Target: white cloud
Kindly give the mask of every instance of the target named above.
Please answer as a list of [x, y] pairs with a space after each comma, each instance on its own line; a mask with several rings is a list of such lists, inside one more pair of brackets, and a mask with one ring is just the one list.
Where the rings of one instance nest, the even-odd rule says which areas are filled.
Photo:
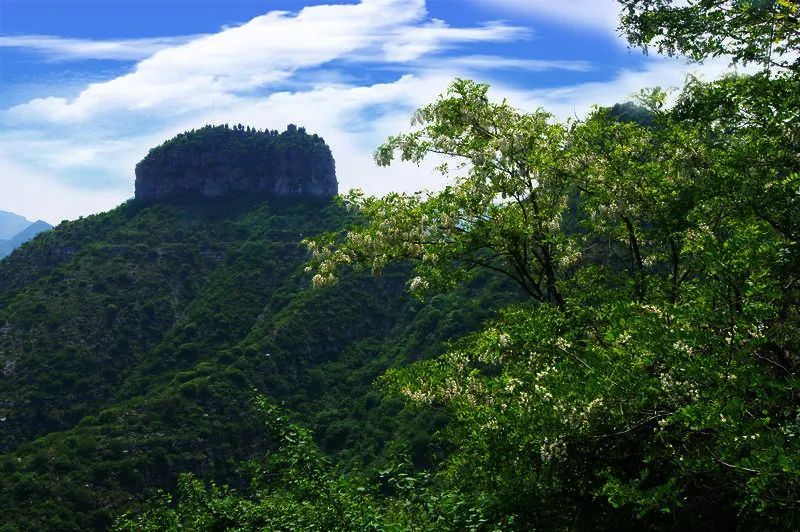
[[[50, 97], [35, 100], [0, 113], [0, 208], [52, 221], [112, 208], [133, 194], [133, 166], [151, 147], [182, 131], [210, 123], [241, 123], [274, 130], [293, 122], [323, 136], [333, 149], [341, 191], [357, 186], [377, 195], [392, 190], [412, 191], [442, 186], [442, 178], [433, 172], [434, 161], [417, 168], [403, 163], [380, 169], [372, 162], [372, 150], [389, 135], [408, 129], [411, 112], [443, 92], [454, 77], [478, 77], [492, 81], [495, 95], [527, 110], [541, 105], [561, 118], [586, 112], [593, 103], [610, 105], [649, 85], [680, 86], [685, 68], [677, 61], [647, 60], [642, 70], [621, 70], [608, 81], [525, 91], [491, 77], [510, 69], [532, 72], [547, 70], [589, 71], [594, 66], [585, 62], [499, 57], [488, 55], [430, 55], [457, 44], [524, 38], [527, 34], [518, 27], [497, 23], [454, 29], [444, 23], [427, 19], [424, 0], [365, 0], [358, 4], [313, 6], [296, 13], [272, 12], [238, 26], [161, 50], [138, 63], [132, 73], [88, 86], [74, 99]], [[351, 76], [354, 61], [370, 61], [369, 67], [414, 72], [383, 83], [367, 82]], [[253, 90], [278, 81], [285, 89], [280, 91]], [[344, 72], [337, 61], [348, 62]]]
[[137, 160], [136, 149], [140, 141], [156, 139], [122, 138], [110, 138], [95, 134], [82, 135], [78, 133], [60, 136], [49, 136], [47, 132], [30, 131], [18, 133], [14, 132], [0, 134], [0, 161], [12, 161], [19, 166], [23, 166], [40, 175], [49, 175], [51, 180], [80, 188], [102, 187], [127, 185], [133, 166]]
[[486, 24], [482, 27], [466, 28], [451, 28], [442, 20], [435, 19], [431, 22], [423, 26], [401, 27], [391, 36], [383, 47], [386, 60], [400, 62], [411, 61], [451, 43], [460, 43], [474, 41], [505, 41], [516, 40], [526, 36], [530, 33], [525, 28], [510, 26], [495, 22]]
[[507, 96], [512, 103], [522, 109], [530, 110], [541, 107], [552, 113], [559, 119], [564, 120], [571, 117], [584, 117], [595, 105], [608, 106], [629, 100], [643, 89], [658, 87], [668, 90], [681, 88], [687, 76], [692, 75], [708, 80], [715, 79], [731, 70], [726, 60], [712, 60], [700, 65], [695, 64], [689, 65], [678, 59], [652, 58], [640, 70], [622, 69], [612, 78], [606, 81], [582, 83], [566, 86], [524, 91], [511, 87], [500, 85], [493, 87], [495, 97]]
[[209, 110], [193, 120], [174, 125], [161, 133], [162, 138], [168, 138], [199, 123], [245, 123], [260, 128], [279, 128], [289, 123], [301, 125], [323, 137], [330, 146], [336, 161], [337, 171], [341, 191], [360, 187], [375, 195], [393, 190], [414, 191], [424, 188], [435, 188], [441, 185], [441, 177], [432, 172], [432, 164], [419, 169], [412, 165], [401, 165], [387, 169], [377, 168], [372, 159], [373, 150], [388, 136], [407, 129], [414, 109], [432, 100], [445, 89], [452, 79], [451, 74], [431, 73], [424, 76], [405, 75], [392, 82], [361, 86], [328, 86], [305, 91], [275, 93], [263, 99], [240, 101], [223, 109]]
[[137, 64], [133, 72], [105, 82], [91, 84], [74, 99], [54, 97], [36, 99], [13, 108], [6, 113], [7, 119], [26, 122], [32, 120], [76, 122], [89, 119], [100, 113], [118, 110], [141, 111], [158, 108], [174, 113], [233, 103], [241, 94], [289, 79], [295, 70], [316, 67], [337, 59], [379, 48], [387, 61], [406, 61], [453, 43], [513, 39], [523, 34], [520, 28], [497, 23], [471, 28], [451, 28], [440, 21], [428, 24], [423, 20], [426, 14], [424, 0], [363, 0], [360, 4], [310, 6], [295, 14], [276, 11], [255, 18], [244, 24], [176, 46], [161, 50]]
[[44, 56], [51, 60], [74, 60], [97, 59], [131, 61], [147, 58], [162, 49], [174, 46], [197, 38], [197, 35], [130, 39], [98, 40], [67, 38], [49, 35], [0, 35], [0, 48], [18, 48], [35, 52]]
[[110, 208], [121, 203], [132, 196], [127, 187], [99, 189], [87, 189], [71, 187], [53, 180], [50, 176], [37, 173], [24, 166], [17, 165], [0, 157], [0, 197], [2, 201], [0, 208], [14, 212], [33, 220], [42, 219], [52, 224], [56, 224], [65, 219], [71, 219]]
[[477, 71], [510, 69], [534, 72], [557, 70], [580, 72], [586, 72], [594, 69], [589, 61], [573, 60], [545, 60], [512, 58], [490, 55], [469, 55], [450, 58], [441, 61], [446, 66]]

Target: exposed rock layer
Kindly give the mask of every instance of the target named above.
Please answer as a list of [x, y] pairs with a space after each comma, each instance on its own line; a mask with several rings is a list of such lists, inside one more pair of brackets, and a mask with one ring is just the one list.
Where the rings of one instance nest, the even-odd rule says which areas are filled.
[[334, 161], [329, 148], [321, 137], [307, 134], [304, 129], [290, 125], [285, 132], [259, 131], [241, 126], [209, 126], [182, 134], [153, 149], [136, 167], [136, 199], [157, 200], [182, 196], [218, 197], [233, 192], [249, 192], [282, 196], [299, 196], [332, 197], [338, 192]]

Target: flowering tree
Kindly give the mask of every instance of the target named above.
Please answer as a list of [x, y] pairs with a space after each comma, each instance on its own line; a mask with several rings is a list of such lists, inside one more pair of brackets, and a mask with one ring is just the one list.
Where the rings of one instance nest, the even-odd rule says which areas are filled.
[[342, 200], [358, 213], [354, 227], [307, 241], [315, 287], [334, 282], [345, 268], [367, 268], [378, 274], [391, 262], [408, 261], [415, 271], [408, 287], [419, 296], [454, 285], [481, 267], [513, 279], [529, 297], [527, 303], [504, 309], [484, 330], [454, 343], [446, 354], [386, 373], [381, 383], [413, 408], [444, 410], [451, 418], [442, 435], [452, 450], [432, 475], [394, 475], [389, 482], [397, 497], [336, 472], [314, 447], [309, 432], [277, 423], [284, 444], [256, 477], [254, 500], [184, 480], [184, 501], [175, 510], [168, 499], [139, 521], [122, 520], [121, 529], [191, 526], [200, 529], [234, 528], [493, 529], [799, 529], [800, 525], [800, 190], [800, 82], [797, 71], [797, 3], [793, 0], [623, 0], [623, 26], [634, 45], [653, 44], [666, 53], [688, 53], [696, 59], [730, 53], [735, 60], [781, 66], [778, 71], [705, 83], [690, 79], [672, 106], [657, 89], [640, 96], [641, 112], [622, 114], [599, 108], [584, 120], [561, 124], [544, 111], [524, 112], [488, 97], [488, 86], [458, 79], [441, 98], [414, 114], [411, 131], [391, 138], [375, 153], [378, 164], [390, 164], [394, 157], [418, 163], [431, 154], [447, 158], [440, 170], [451, 179], [444, 191], [371, 197], [353, 191]]
[[436, 103], [419, 109], [412, 120], [421, 127], [412, 133], [390, 138], [376, 153], [377, 163], [388, 165], [397, 152], [403, 160], [418, 162], [431, 153], [448, 155], [452, 160], [439, 167], [444, 174], [457, 173], [453, 185], [436, 194], [390, 194], [381, 198], [367, 197], [356, 191], [343, 198], [350, 206], [360, 211], [371, 223], [362, 230], [350, 232], [332, 247], [336, 235], [308, 242], [316, 263], [315, 285], [333, 281], [338, 267], [345, 264], [358, 264], [370, 267], [377, 274], [389, 262], [408, 259], [414, 262], [418, 273], [409, 286], [416, 292], [453, 285], [478, 267], [495, 270], [512, 278], [534, 299], [563, 306], [564, 302], [559, 288], [558, 263], [569, 259], [569, 244], [559, 228], [570, 190], [558, 159], [566, 142], [567, 129], [545, 112], [522, 114], [505, 102], [493, 103], [487, 99], [487, 86], [460, 79], [452, 85], [447, 95]]
[[489, 100], [486, 86], [458, 79], [438, 101], [416, 112], [412, 132], [391, 138], [375, 154], [380, 165], [396, 157], [416, 162], [433, 153], [451, 156], [442, 169], [452, 180], [442, 192], [372, 198], [353, 193], [344, 200], [363, 215], [361, 224], [310, 243], [316, 284], [333, 282], [342, 267], [370, 267], [377, 273], [389, 262], [408, 260], [416, 270], [409, 287], [420, 295], [454, 284], [481, 266], [509, 276], [530, 296], [530, 304], [503, 311], [494, 323], [438, 358], [388, 373], [382, 382], [414, 407], [445, 409], [453, 420], [445, 434], [455, 450], [439, 469], [442, 483], [468, 494], [498, 520], [512, 516], [519, 527], [626, 526], [632, 520], [652, 526], [709, 527], [798, 523], [800, 472], [800, 392], [797, 379], [800, 208], [800, 146], [794, 119], [800, 111], [800, 91], [793, 75], [728, 78], [709, 84], [691, 80], [673, 106], [666, 106], [664, 93], [652, 90], [639, 98], [648, 118], [645, 124], [620, 120], [608, 109], [597, 109], [586, 120], [559, 125], [544, 111], [525, 113]]

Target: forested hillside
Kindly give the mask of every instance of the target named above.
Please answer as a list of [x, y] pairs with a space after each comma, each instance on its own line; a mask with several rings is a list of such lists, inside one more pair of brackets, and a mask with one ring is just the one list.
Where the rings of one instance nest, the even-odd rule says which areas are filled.
[[380, 272], [395, 262], [412, 264], [411, 292], [423, 298], [461, 288], [479, 268], [510, 278], [526, 294], [528, 303], [505, 308], [494, 321], [434, 358], [390, 370], [378, 380], [413, 411], [445, 414], [448, 422], [439, 435], [447, 449], [432, 471], [413, 473], [400, 460], [375, 479], [339, 474], [305, 432], [269, 403], [262, 404], [268, 430], [279, 443], [252, 472], [252, 487], [235, 491], [183, 477], [176, 505], [168, 496], [153, 500], [145, 513], [121, 519], [118, 529], [172, 527], [268, 529], [681, 530], [796, 530], [800, 525], [800, 389], [798, 379], [800, 340], [800, 90], [800, 6], [792, 0], [757, 2], [681, 2], [665, 0], [623, 0], [621, 28], [631, 44], [700, 61], [717, 56], [751, 66], [753, 75], [732, 74], [711, 82], [691, 78], [672, 96], [657, 88], [640, 94], [637, 105], [595, 109], [587, 118], [561, 123], [543, 109], [523, 111], [489, 97], [488, 85], [458, 79], [436, 101], [414, 112], [411, 131], [391, 137], [375, 152], [378, 164], [389, 165], [395, 158], [419, 163], [432, 154], [449, 157], [442, 170], [451, 185], [441, 191], [369, 197], [355, 190], [343, 199], [361, 217], [348, 229], [307, 239], [317, 288], [335, 286], [354, 263]]
[[311, 429], [324, 449], [357, 470], [384, 462], [393, 441], [406, 442], [418, 466], [429, 465], [430, 435], [438, 419], [400, 411], [400, 402], [387, 400], [370, 384], [387, 369], [440, 351], [445, 340], [475, 329], [500, 305], [519, 296], [499, 281], [485, 278], [456, 294], [420, 304], [404, 294], [408, 271], [401, 267], [379, 281], [368, 274], [352, 274], [338, 286], [314, 292], [304, 268], [308, 255], [300, 242], [304, 236], [344, 225], [347, 211], [327, 201], [293, 200], [251, 196], [156, 204], [132, 201], [113, 211], [64, 224], [15, 253], [0, 265], [0, 354], [3, 372], [0, 382], [0, 410], [2, 437], [0, 499], [6, 529], [104, 529], [116, 516], [158, 488], [171, 488], [184, 470], [237, 485], [244, 482], [236, 472], [245, 460], [261, 457], [271, 444], [258, 410], [251, 406], [254, 390], [288, 407]]
[[[793, 0], [700, 2], [622, 0], [621, 29], [631, 44], [698, 61], [721, 56], [753, 70], [708, 81], [690, 78], [679, 91], [645, 90], [631, 103], [595, 109], [584, 118], [561, 122], [544, 109], [522, 110], [490, 97], [488, 85], [458, 78], [436, 100], [414, 112], [411, 130], [389, 138], [374, 154], [379, 165], [446, 157], [442, 190], [371, 197], [356, 189], [334, 199], [276, 196], [251, 193], [133, 200], [110, 212], [63, 224], [0, 262], [0, 504], [4, 517], [0, 530], [627, 530], [797, 530], [800, 526], [800, 89], [800, 5]], [[197, 130], [208, 138], [253, 134], [260, 144], [275, 135], [222, 127]], [[203, 151], [190, 132], [165, 145]], [[173, 159], [157, 148], [153, 161]]]

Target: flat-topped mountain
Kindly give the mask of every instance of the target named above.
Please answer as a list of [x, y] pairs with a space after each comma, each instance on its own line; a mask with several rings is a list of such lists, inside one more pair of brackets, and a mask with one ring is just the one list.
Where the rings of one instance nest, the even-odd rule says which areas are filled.
[[338, 193], [334, 161], [329, 148], [321, 136], [307, 134], [304, 129], [290, 124], [282, 134], [274, 130], [258, 130], [240, 125], [231, 127], [224, 125], [205, 127], [180, 134], [152, 150], [136, 167], [136, 199], [157, 200], [182, 196], [218, 197], [234, 192], [255, 192], [283, 197], [294, 196], [331, 197]]

